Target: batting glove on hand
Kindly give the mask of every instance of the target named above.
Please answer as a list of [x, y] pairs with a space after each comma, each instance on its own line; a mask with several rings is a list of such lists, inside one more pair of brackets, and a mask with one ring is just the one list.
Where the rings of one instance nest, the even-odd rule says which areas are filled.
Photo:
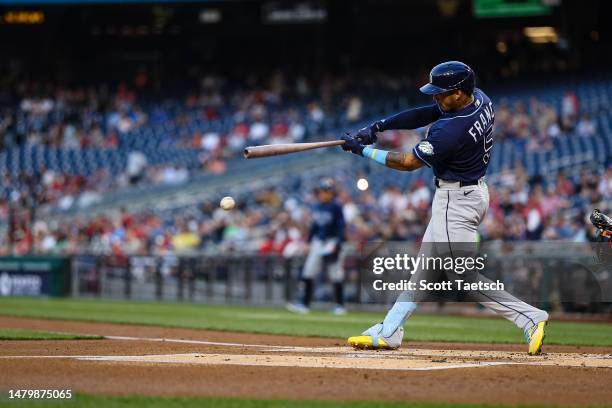
[[368, 145], [376, 143], [377, 139], [377, 133], [383, 131], [382, 126], [382, 121], [377, 121], [369, 126], [365, 127], [360, 130], [353, 136], [359, 143], [364, 145]]
[[347, 134], [341, 137], [341, 138], [345, 143], [341, 146], [344, 151], [349, 151], [360, 156], [363, 156], [363, 151], [365, 147], [361, 144], [356, 139], [351, 136]]

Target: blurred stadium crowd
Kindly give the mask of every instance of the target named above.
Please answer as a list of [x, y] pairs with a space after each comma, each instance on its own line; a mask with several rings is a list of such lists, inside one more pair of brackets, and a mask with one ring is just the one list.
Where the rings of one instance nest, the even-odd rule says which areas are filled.
[[[66, 88], [31, 82], [14, 83], [6, 100], [17, 102], [1, 107], [0, 124], [2, 194], [0, 200], [0, 221], [6, 225], [11, 208], [34, 209], [47, 205], [63, 211], [75, 207], [85, 208], [106, 193], [144, 184], [180, 184], [201, 173], [224, 174], [228, 161], [239, 160], [244, 146], [251, 144], [282, 143], [336, 137], [343, 131], [355, 129], [368, 121], [414, 104], [414, 79], [377, 75], [309, 78], [302, 76], [291, 79], [277, 71], [263, 80], [248, 79], [236, 81], [216, 76], [203, 77], [196, 91], [178, 95], [154, 96], [148, 91], [146, 74], [138, 75], [131, 85]], [[181, 213], [123, 212], [89, 219], [76, 217], [73, 222], [60, 224], [35, 219], [35, 211], [21, 211], [13, 218], [12, 239], [5, 233], [0, 244], [0, 254], [6, 254], [11, 246], [14, 253], [177, 253], [198, 250], [245, 250], [288, 255], [304, 253], [309, 220], [308, 207], [313, 199], [310, 189], [284, 186], [261, 192], [256, 191], [234, 211], [226, 214], [210, 202]], [[491, 186], [491, 206], [482, 229], [483, 240], [590, 240], [593, 232], [584, 219], [593, 207], [608, 209], [612, 198], [612, 170], [589, 167], [553, 179], [528, 172], [519, 159], [499, 172]], [[606, 103], [609, 89], [603, 90], [600, 98], [582, 100], [575, 91], [560, 87], [554, 92], [499, 100], [496, 113], [496, 142], [509, 141], [519, 153], [552, 151], [556, 139], [589, 138], [602, 133], [610, 140], [609, 129], [601, 129], [599, 117], [607, 118]], [[433, 190], [430, 182], [419, 178], [406, 185], [371, 179], [371, 189], [362, 193], [354, 189], [357, 170], [337, 175], [338, 193], [349, 226], [348, 238], [356, 247], [374, 239], [419, 240], [424, 231]], [[409, 149], [424, 135], [425, 129], [413, 131], [391, 131], [381, 135], [380, 144], [389, 148]]]
[[[226, 212], [218, 208], [215, 203], [205, 203], [200, 207], [181, 214], [164, 214], [126, 211], [85, 220], [76, 218], [70, 223], [49, 223], [39, 220], [31, 224], [27, 218], [20, 219], [14, 250], [17, 254], [29, 252], [67, 254], [79, 253], [121, 254], [188, 254], [198, 250], [215, 252], [240, 251], [281, 254], [286, 257], [305, 254], [309, 223], [309, 206], [314, 200], [311, 192], [297, 191], [279, 194], [275, 188], [255, 194], [252, 200], [240, 204], [238, 210]], [[501, 184], [491, 187], [491, 204], [481, 230], [483, 240], [567, 240], [577, 242], [591, 241], [594, 237], [594, 231], [587, 219], [589, 209], [598, 207], [607, 209], [612, 198], [612, 168], [601, 174], [585, 170], [576, 181], [560, 174], [553, 184], [527, 181], [525, 172], [518, 167], [502, 175]], [[357, 250], [367, 242], [381, 239], [418, 241], [424, 233], [433, 191], [420, 179], [409, 188], [401, 189], [396, 186], [387, 186], [379, 197], [370, 191], [351, 193], [352, 188], [339, 188], [338, 199], [341, 203], [348, 223], [347, 239]], [[0, 207], [0, 215], [5, 219], [8, 211], [6, 203]], [[2, 241], [1, 251], [6, 254], [8, 242]], [[347, 179], [340, 175], [339, 181]]]
[[[147, 93], [145, 73], [136, 77], [130, 87], [123, 83], [113, 89], [107, 86], [66, 88], [33, 82], [18, 82], [1, 98], [12, 102], [2, 108], [0, 117], [2, 185], [4, 198], [34, 205], [51, 204], [65, 210], [80, 202], [85, 207], [100, 194], [138, 184], [175, 184], [185, 182], [191, 175], [202, 172], [224, 173], [227, 161], [239, 157], [245, 145], [297, 142], [314, 138], [333, 138], [342, 132], [362, 124], [364, 120], [387, 114], [413, 103], [406, 96], [414, 93], [413, 82], [407, 78], [396, 79], [383, 75], [311, 78], [301, 76], [291, 81], [278, 72], [262, 81], [248, 80], [241, 85], [215, 75], [202, 78], [198, 91], [172, 98], [153, 98]], [[582, 114], [579, 100], [574, 92], [568, 90], [560, 102], [560, 109], [533, 96], [527, 100], [500, 100], [496, 116], [496, 141], [513, 140], [520, 150], [544, 151], [552, 149], [554, 139], [568, 135], [593, 136], [598, 129], [588, 110]], [[388, 132], [384, 140], [394, 148], [401, 147], [401, 132]]]
[[[63, 209], [71, 207], [82, 194], [85, 205], [101, 193], [145, 183], [158, 184], [176, 184], [186, 181], [190, 175], [203, 172], [222, 173], [226, 170], [226, 160], [241, 156], [244, 147], [249, 144], [296, 142], [316, 137], [332, 137], [340, 130], [364, 119], [363, 101], [377, 89], [389, 97], [406, 93], [406, 81], [381, 75], [365, 81], [358, 77], [340, 77], [327, 76], [316, 80], [302, 76], [290, 81], [282, 73], [276, 73], [262, 80], [248, 79], [241, 82], [216, 76], [206, 76], [192, 88], [197, 89], [179, 96], [151, 96], [147, 85], [146, 74], [142, 73], [128, 86], [121, 84], [112, 89], [103, 85], [67, 88], [34, 82], [20, 82], [4, 92], [4, 100], [9, 101], [1, 110], [0, 127], [2, 153], [0, 157], [5, 198], [13, 200], [30, 200], [34, 205], [53, 204]], [[383, 107], [377, 102], [374, 106], [380, 111]]]

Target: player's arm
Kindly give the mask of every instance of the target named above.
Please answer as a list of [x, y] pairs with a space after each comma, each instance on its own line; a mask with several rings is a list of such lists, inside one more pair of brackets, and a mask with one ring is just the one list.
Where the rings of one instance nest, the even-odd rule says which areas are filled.
[[439, 119], [442, 113], [436, 104], [426, 106], [406, 110], [390, 117], [382, 120], [377, 121], [370, 125], [361, 129], [357, 133], [352, 136], [362, 144], [367, 145], [377, 142], [377, 133], [388, 130], [403, 129], [416, 129], [427, 125]]
[[420, 160], [411, 152], [389, 152], [386, 158], [385, 166], [402, 171], [412, 171], [424, 166], [424, 163]]
[[402, 171], [412, 171], [429, 164], [423, 160], [418, 158], [413, 152], [391, 152], [374, 148], [370, 146], [365, 146], [361, 144], [354, 138], [348, 135], [345, 135], [340, 139], [344, 141], [342, 149], [372, 160], [387, 167]]
[[454, 152], [461, 146], [459, 139], [440, 129], [430, 129], [429, 134], [427, 139], [420, 142], [413, 148], [411, 152], [391, 152], [375, 148], [371, 146], [365, 146], [356, 139], [349, 135], [345, 135], [341, 138], [344, 142], [342, 149], [372, 160], [378, 163], [397, 170], [406, 171], [412, 171], [424, 166], [431, 167], [436, 162], [445, 159]]
[[380, 131], [399, 129], [416, 129], [427, 125], [439, 119], [442, 113], [437, 104], [427, 106], [409, 109], [394, 115], [381, 121]]
[[362, 155], [390, 168], [402, 171], [412, 171], [424, 166], [424, 162], [420, 160], [411, 152], [396, 152], [377, 149], [367, 146], [362, 150]]
[[311, 224], [309, 229], [307, 238], [307, 242], [311, 242], [313, 238], [318, 231], [317, 230], [317, 224], [313, 221], [311, 221]]
[[337, 225], [338, 242], [341, 243], [345, 241], [346, 235], [346, 224], [342, 208], [339, 204], [336, 209], [336, 213], [335, 217]]

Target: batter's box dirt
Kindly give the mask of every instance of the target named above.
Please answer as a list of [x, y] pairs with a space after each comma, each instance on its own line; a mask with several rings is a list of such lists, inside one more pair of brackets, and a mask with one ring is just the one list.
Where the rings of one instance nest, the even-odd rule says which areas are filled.
[[100, 361], [123, 363], [150, 363], [157, 364], [162, 363], [185, 364], [223, 365], [281, 367], [314, 368], [358, 369], [373, 370], [435, 370], [457, 368], [469, 368], [499, 365], [518, 364], [511, 362], [486, 362], [456, 363], [449, 361], [434, 364], [431, 359], [396, 359], [391, 357], [386, 359], [371, 357], [355, 358], [349, 355], [336, 357], [328, 356], [309, 356], [266, 354], [198, 354], [158, 355], [136, 356], [78, 356], [77, 360]]
[[[178, 364], [282, 367], [356, 369], [369, 370], [435, 370], [486, 367], [504, 365], [522, 365], [601, 368], [612, 368], [612, 355], [557, 353], [550, 353], [539, 356], [528, 356], [514, 352], [493, 351], [441, 350], [421, 349], [356, 353], [350, 349], [339, 347], [320, 347], [316, 348], [298, 347], [274, 348], [263, 351], [257, 350], [258, 354], [253, 354], [254, 350], [235, 354], [231, 349], [221, 353], [185, 353], [177, 354], [61, 356], [67, 358], [84, 361], [99, 361], [121, 363]], [[11, 358], [29, 358], [22, 356], [14, 356]], [[10, 355], [1, 358], [11, 359]], [[44, 358], [44, 356], [38, 356], [33, 358]]]
[[537, 356], [530, 356], [525, 353], [505, 351], [473, 350], [416, 349], [407, 348], [399, 350], [361, 351], [362, 352], [349, 351], [342, 347], [315, 347], [311, 348], [305, 347], [295, 347], [291, 349], [287, 348], [270, 349], [270, 351], [281, 353], [293, 351], [303, 353], [319, 353], [323, 354], [334, 353], [344, 355], [345, 357], [372, 358], [416, 361], [424, 359], [434, 362], [451, 364], [459, 362], [469, 362], [473, 363], [484, 362], [494, 362], [498, 364], [511, 363], [515, 364], [549, 366], [578, 367], [605, 368], [612, 368], [612, 354], [570, 353], [547, 353]]

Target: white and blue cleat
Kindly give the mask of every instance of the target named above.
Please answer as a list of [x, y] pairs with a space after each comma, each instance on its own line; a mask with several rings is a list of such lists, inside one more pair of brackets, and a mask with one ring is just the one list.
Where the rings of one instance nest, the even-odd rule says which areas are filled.
[[301, 303], [288, 303], [286, 306], [286, 310], [293, 313], [305, 315], [310, 313], [310, 308]]
[[350, 346], [356, 349], [365, 350], [373, 349], [390, 350], [398, 349], [401, 345], [403, 339], [404, 333], [403, 327], [399, 327], [388, 337], [383, 336], [382, 324], [378, 324], [363, 332], [362, 335], [358, 336], [349, 337], [347, 341]]
[[332, 315], [338, 316], [342, 316], [347, 314], [348, 313], [346, 308], [344, 306], [340, 305], [336, 305], [333, 309], [329, 310]]

